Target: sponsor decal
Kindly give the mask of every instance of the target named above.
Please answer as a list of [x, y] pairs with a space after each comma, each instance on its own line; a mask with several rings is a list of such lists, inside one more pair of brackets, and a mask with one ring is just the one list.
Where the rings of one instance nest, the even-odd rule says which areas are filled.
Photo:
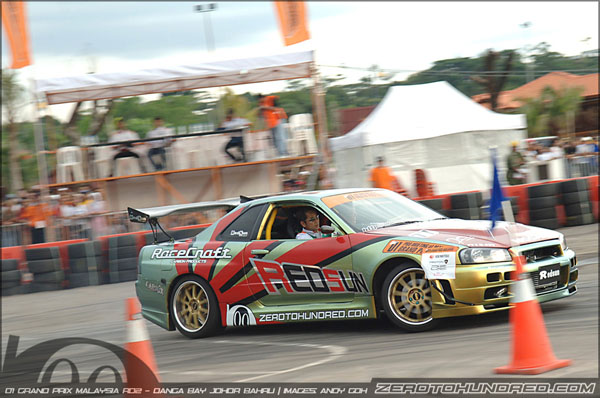
[[250, 261], [259, 275], [266, 290], [270, 294], [280, 294], [279, 289], [284, 288], [289, 293], [318, 293], [369, 292], [368, 287], [363, 274], [358, 272], [320, 268], [315, 266], [285, 263], [280, 263], [279, 262], [253, 258]]
[[159, 294], [162, 295], [164, 295], [164, 289], [161, 285], [148, 281], [145, 282], [145, 287], [149, 290]]
[[227, 309], [226, 322], [228, 326], [243, 326], [256, 325], [256, 318], [252, 312], [249, 308], [243, 305], [236, 305], [230, 308], [227, 304]]
[[550, 278], [558, 276], [560, 276], [560, 272], [557, 268], [556, 270], [544, 271], [540, 271], [539, 276], [540, 280], [547, 279], [545, 278]]
[[185, 250], [155, 248], [151, 256], [152, 259], [168, 259], [181, 260], [178, 262], [186, 262], [184, 260], [215, 259], [230, 259], [233, 257], [229, 253], [229, 249], [220, 247], [214, 250], [209, 249], [205, 250], [192, 247]]
[[423, 253], [422, 258], [421, 265], [425, 272], [427, 279], [455, 279], [455, 273], [456, 263], [455, 252], [445, 252], [441, 253]]
[[313, 311], [291, 312], [261, 314], [259, 317], [259, 323], [274, 322], [305, 321], [316, 320], [339, 319], [344, 319], [369, 318], [369, 309], [353, 309], [351, 310], [335, 310]]
[[232, 236], [247, 237], [249, 232], [241, 230], [239, 231], [231, 230], [230, 235]]
[[418, 254], [420, 255], [424, 252], [432, 253], [433, 252], [444, 252], [455, 251], [458, 249], [452, 246], [440, 244], [424, 242], [408, 241], [391, 240], [385, 247], [383, 250], [383, 253], [403, 253]]

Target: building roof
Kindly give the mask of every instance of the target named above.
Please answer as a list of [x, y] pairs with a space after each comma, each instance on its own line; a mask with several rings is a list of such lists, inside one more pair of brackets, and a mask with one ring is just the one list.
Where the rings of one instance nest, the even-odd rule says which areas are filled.
[[[599, 93], [599, 74], [577, 75], [565, 72], [552, 72], [512, 90], [502, 91], [498, 97], [498, 109], [516, 109], [522, 106], [520, 99], [538, 97], [546, 86], [549, 86], [556, 90], [571, 87], [583, 87], [582, 97], [587, 98], [598, 97]], [[490, 109], [489, 97], [489, 93], [474, 95], [473, 100]]]

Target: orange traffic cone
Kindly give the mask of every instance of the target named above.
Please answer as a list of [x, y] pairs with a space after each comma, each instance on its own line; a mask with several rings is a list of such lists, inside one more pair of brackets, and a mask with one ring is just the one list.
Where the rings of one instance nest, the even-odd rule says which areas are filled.
[[511, 364], [493, 369], [495, 373], [504, 374], [538, 374], [562, 367], [568, 366], [573, 362], [569, 360], [560, 360], [555, 357], [547, 334], [540, 306], [535, 297], [533, 284], [528, 273], [523, 274], [523, 267], [526, 261], [522, 255], [515, 258], [517, 280], [513, 283], [514, 295], [511, 301], [514, 305], [509, 311], [509, 316], [512, 332], [512, 360]]
[[126, 298], [126, 321], [127, 340], [125, 344], [125, 355], [124, 362], [127, 380], [126, 383], [128, 389], [141, 389], [141, 394], [136, 394], [137, 397], [151, 396], [155, 397], [160, 395], [154, 394], [155, 390], [160, 388], [160, 383], [154, 353], [144, 321], [141, 317], [141, 308], [137, 298]]

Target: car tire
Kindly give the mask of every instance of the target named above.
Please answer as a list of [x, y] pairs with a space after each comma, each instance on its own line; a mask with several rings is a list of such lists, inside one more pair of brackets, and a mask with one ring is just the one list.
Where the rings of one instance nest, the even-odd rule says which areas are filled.
[[28, 261], [27, 265], [30, 272], [34, 274], [45, 273], [50, 272], [57, 271], [61, 270], [61, 265], [60, 260], [56, 259], [46, 259], [44, 260], [32, 260]]
[[421, 332], [434, 328], [439, 321], [433, 318], [431, 294], [431, 286], [426, 278], [423, 269], [414, 264], [403, 264], [395, 267], [386, 277], [383, 283], [380, 295], [382, 306], [388, 319], [395, 325], [409, 332]]
[[[180, 333], [189, 338], [200, 338], [207, 337], [213, 334], [221, 327], [221, 323], [219, 307], [216, 296], [209, 284], [201, 278], [194, 275], [187, 275], [180, 279], [172, 290], [170, 302], [170, 313], [177, 329]], [[187, 309], [188, 319], [183, 318]], [[189, 296], [185, 293], [189, 292]]]
[[530, 209], [543, 208], [554, 207], [558, 202], [557, 197], [555, 196], [547, 196], [545, 197], [538, 197], [530, 199], [529, 198], [528, 204]]
[[550, 207], [546, 208], [539, 208], [531, 210], [530, 210], [529, 214], [530, 216], [530, 220], [541, 220], [546, 219], [557, 218], [556, 211], [555, 207]]
[[576, 203], [568, 205], [565, 206], [565, 213], [567, 217], [580, 215], [587, 214], [592, 212], [590, 202], [579, 202], [581, 203]]
[[595, 222], [595, 220], [593, 215], [590, 211], [590, 213], [572, 216], [567, 216], [566, 219], [566, 225], [569, 226], [574, 226], [591, 224]]
[[65, 278], [64, 271], [60, 270], [61, 271], [56, 271], [41, 273], [34, 274], [34, 279], [32, 280], [36, 283], [61, 283]]
[[567, 193], [563, 193], [562, 196], [562, 200], [561, 202], [565, 205], [575, 204], [576, 203], [587, 202], [590, 200], [589, 195], [589, 191], [585, 190], [587, 191], [580, 191]]
[[535, 198], [547, 196], [556, 196], [559, 191], [559, 183], [546, 183], [538, 185], [530, 186], [527, 189], [528, 198], [530, 199]]
[[20, 282], [21, 278], [21, 271], [17, 270], [12, 270], [10, 271], [5, 271], [1, 272], [1, 275], [2, 283], [7, 282], [16, 281]]
[[18, 269], [19, 264], [19, 260], [15, 259], [2, 259], [1, 262], [1, 270], [2, 272], [9, 271], [13, 271]]
[[530, 221], [529, 225], [548, 229], [555, 230], [559, 228], [560, 226], [558, 219], [554, 218], [550, 218], [548, 219], [530, 220]]
[[587, 179], [574, 179], [570, 180], [564, 181], [560, 183], [561, 191], [563, 194], [576, 192], [580, 191], [584, 191], [588, 190], [588, 183]]
[[424, 199], [426, 200], [421, 200], [417, 202], [433, 210], [438, 211], [443, 210], [443, 206], [442, 199]]

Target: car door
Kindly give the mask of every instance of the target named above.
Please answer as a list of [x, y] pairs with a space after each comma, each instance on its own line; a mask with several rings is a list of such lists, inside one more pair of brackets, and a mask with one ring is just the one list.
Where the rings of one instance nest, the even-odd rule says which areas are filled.
[[209, 249], [216, 250], [220, 248], [221, 252], [226, 254], [228, 258], [206, 265], [210, 268], [205, 270], [205, 274], [221, 303], [230, 304], [246, 300], [252, 297], [247, 281], [251, 269], [244, 249], [256, 234], [262, 218], [268, 207], [265, 203], [246, 207], [236, 218], [227, 221], [220, 232], [216, 231], [213, 240], [205, 246]]
[[246, 246], [244, 256], [249, 260], [254, 272], [247, 280], [254, 297], [266, 306], [294, 305], [333, 302], [345, 302], [353, 300], [355, 291], [363, 292], [367, 289], [364, 279], [352, 271], [351, 248], [349, 237], [345, 235], [308, 240], [299, 240], [291, 233], [284, 233], [291, 216], [291, 211], [298, 203], [284, 203], [271, 204], [262, 221], [258, 236]]

